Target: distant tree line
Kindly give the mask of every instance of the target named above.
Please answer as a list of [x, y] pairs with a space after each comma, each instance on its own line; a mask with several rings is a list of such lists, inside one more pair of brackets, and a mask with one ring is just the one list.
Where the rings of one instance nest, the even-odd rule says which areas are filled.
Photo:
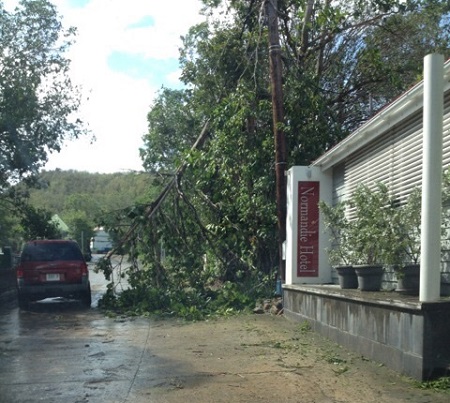
[[55, 171], [44, 171], [35, 178], [35, 186], [31, 188], [20, 184], [14, 188], [16, 194], [21, 194], [20, 204], [0, 203], [0, 225], [9, 231], [1, 232], [1, 244], [18, 246], [22, 240], [37, 237], [55, 238], [61, 235], [50, 223], [52, 215], [57, 214], [70, 228], [69, 236], [87, 246], [88, 240], [92, 237], [94, 228], [98, 226], [108, 226], [109, 222], [124, 210], [137, 208], [135, 206], [147, 202], [152, 195], [150, 174], [144, 173], [125, 173], [105, 174], [74, 171], [53, 170]]

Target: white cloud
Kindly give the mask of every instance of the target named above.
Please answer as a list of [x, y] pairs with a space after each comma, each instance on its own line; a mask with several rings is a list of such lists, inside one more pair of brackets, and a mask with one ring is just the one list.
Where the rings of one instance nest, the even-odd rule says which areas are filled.
[[182, 71], [181, 69], [177, 69], [177, 70], [167, 75], [167, 81], [174, 86], [178, 86], [180, 81], [179, 80], [181, 76]]
[[142, 144], [141, 139], [146, 130], [146, 115], [149, 109], [151, 95], [145, 80], [133, 80], [119, 73], [106, 72], [104, 79], [98, 82], [90, 95], [89, 99], [80, 110], [81, 114], [88, 123], [90, 129], [97, 139], [92, 145], [87, 139], [68, 142], [61, 153], [53, 155], [46, 167], [47, 170], [57, 168], [109, 173], [127, 170], [142, 170], [139, 155], [139, 148]]
[[[52, 155], [45, 169], [49, 170], [57, 168], [83, 170], [94, 172], [115, 172], [123, 170], [142, 170], [138, 149], [142, 144], [142, 136], [146, 133], [147, 124], [146, 117], [155, 94], [162, 84], [178, 86], [173, 80], [175, 76], [179, 76], [179, 71], [166, 71], [155, 80], [155, 72], [149, 71], [147, 77], [133, 78], [122, 72], [112, 71], [108, 63], [108, 57], [115, 51], [159, 60], [178, 58], [178, 49], [181, 45], [180, 36], [186, 34], [190, 26], [204, 19], [198, 14], [201, 6], [200, 0], [167, 0], [163, 1], [149, 0], [92, 0], [84, 7], [69, 7], [75, 2], [67, 0], [55, 0], [54, 2], [63, 18], [65, 27], [72, 25], [78, 28], [77, 43], [72, 47], [68, 56], [72, 61], [72, 75], [75, 82], [83, 86], [85, 98], [90, 100], [84, 102], [80, 111], [98, 141], [91, 145], [85, 139], [68, 142], [61, 153]], [[151, 27], [129, 28], [145, 18], [150, 16], [154, 22]]]

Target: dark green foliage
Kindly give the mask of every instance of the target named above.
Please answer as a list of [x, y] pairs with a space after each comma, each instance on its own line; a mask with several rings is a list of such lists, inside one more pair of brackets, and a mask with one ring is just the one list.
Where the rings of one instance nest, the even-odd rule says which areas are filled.
[[22, 229], [21, 230], [20, 222], [16, 214], [17, 209], [13, 201], [7, 198], [0, 197], [0, 246], [10, 246], [15, 253], [20, 247], [20, 237]]
[[252, 309], [255, 305], [255, 301], [264, 296], [271, 295], [266, 283], [264, 289], [259, 290], [248, 288], [248, 283], [238, 284], [234, 282], [225, 282], [219, 287], [208, 287], [202, 291], [194, 288], [183, 288], [172, 285], [162, 287], [153, 285], [150, 272], [140, 271], [131, 275], [131, 287], [117, 294], [111, 282], [106, 293], [99, 302], [99, 308], [118, 314], [145, 315], [152, 314], [162, 316], [170, 316], [179, 317], [190, 320], [199, 320], [218, 315], [229, 315]]
[[190, 148], [194, 142], [197, 134], [201, 129], [200, 123], [189, 106], [190, 97], [190, 93], [186, 91], [180, 91], [163, 88], [154, 103], [151, 110], [148, 114], [148, 118], [149, 126], [148, 133], [145, 137], [145, 148], [140, 151], [143, 158], [143, 165], [147, 171], [163, 174], [173, 174], [177, 167], [176, 163], [180, 161], [182, 151]]
[[73, 28], [63, 29], [55, 6], [46, 0], [22, 0], [13, 12], [6, 12], [0, 2], [0, 24], [1, 28], [0, 45], [0, 150], [0, 189], [6, 188], [13, 180], [17, 181], [37, 171], [45, 163], [49, 152], [59, 151], [63, 140], [70, 138], [77, 138], [85, 133], [81, 121], [74, 117], [79, 105], [78, 89], [71, 83], [68, 74], [70, 60], [64, 57], [76, 32]]
[[[22, 238], [47, 237], [52, 238], [60, 236], [47, 219], [56, 212], [51, 207], [26, 205], [27, 186], [36, 186], [37, 182], [34, 176], [46, 161], [49, 152], [59, 151], [63, 140], [74, 139], [86, 134], [82, 122], [75, 117], [79, 104], [79, 90], [72, 84], [68, 75], [70, 60], [65, 57], [75, 35], [74, 28], [64, 29], [55, 6], [46, 0], [21, 0], [13, 12], [7, 12], [0, 1], [0, 151], [0, 202], [2, 242], [19, 249]], [[21, 191], [11, 187], [20, 182]]]
[[439, 392], [444, 391], [448, 393], [450, 393], [450, 377], [443, 377], [435, 380], [420, 382], [416, 383], [417, 387], [421, 389], [432, 390]]
[[90, 250], [90, 241], [94, 234], [94, 230], [93, 221], [88, 218], [88, 214], [83, 210], [81, 209], [79, 210], [70, 210], [63, 213], [64, 222], [68, 225], [69, 229], [69, 237], [74, 240], [78, 243], [83, 253], [88, 253]]
[[51, 221], [52, 215], [51, 213], [43, 209], [38, 209], [28, 205], [24, 205], [21, 209], [21, 216], [20, 221], [23, 231], [25, 240], [31, 240], [40, 238], [53, 239], [58, 239], [62, 237], [62, 234], [57, 225]]

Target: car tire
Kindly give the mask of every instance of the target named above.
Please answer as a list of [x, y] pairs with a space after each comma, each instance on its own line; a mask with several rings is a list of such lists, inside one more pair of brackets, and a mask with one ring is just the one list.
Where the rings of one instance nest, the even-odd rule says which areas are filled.
[[88, 308], [92, 307], [91, 306], [92, 301], [90, 285], [87, 291], [82, 295], [81, 301], [84, 306]]
[[21, 310], [25, 310], [28, 309], [29, 304], [29, 300], [25, 297], [20, 295], [18, 295], [18, 303], [19, 307]]

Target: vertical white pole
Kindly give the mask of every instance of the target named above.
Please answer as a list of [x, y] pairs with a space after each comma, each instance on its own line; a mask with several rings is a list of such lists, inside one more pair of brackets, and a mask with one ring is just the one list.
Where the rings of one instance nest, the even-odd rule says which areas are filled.
[[441, 248], [442, 170], [443, 119], [443, 74], [444, 56], [437, 54], [426, 55], [424, 62], [423, 137], [422, 184], [421, 253], [420, 293], [419, 300], [423, 302], [429, 302], [438, 300], [440, 296], [440, 268]]

